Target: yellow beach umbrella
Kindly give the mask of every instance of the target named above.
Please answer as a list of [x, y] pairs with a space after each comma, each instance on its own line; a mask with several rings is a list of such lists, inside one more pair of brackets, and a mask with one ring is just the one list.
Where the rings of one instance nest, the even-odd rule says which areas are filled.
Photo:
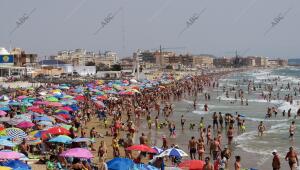
[[4, 166], [0, 166], [0, 170], [12, 170], [12, 168]]

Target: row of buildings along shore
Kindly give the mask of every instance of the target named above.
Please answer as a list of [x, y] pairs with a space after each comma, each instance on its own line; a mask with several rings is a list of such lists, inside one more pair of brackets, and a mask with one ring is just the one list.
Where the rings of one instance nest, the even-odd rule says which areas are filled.
[[175, 52], [161, 51], [162, 50], [151, 51], [147, 50], [143, 51], [139, 50], [130, 57], [120, 58], [116, 52], [111, 51], [107, 51], [103, 53], [88, 52], [86, 49], [80, 49], [60, 51], [55, 55], [47, 57], [42, 57], [35, 54], [28, 53], [20, 48], [15, 48], [9, 51], [4, 48], [0, 48], [0, 77], [22, 74], [20, 75], [28, 75], [34, 77], [40, 74], [59, 75], [65, 73], [73, 73], [75, 72], [82, 76], [93, 75], [101, 71], [108, 71], [112, 70], [116, 71], [123, 70], [135, 70], [139, 67], [139, 70], [152, 69], [162, 69], [185, 70], [197, 70], [215, 68], [225, 68], [248, 67], [279, 67], [286, 66], [289, 62], [285, 59], [279, 59], [281, 58], [272, 59], [260, 56], [241, 56], [237, 55], [233, 56], [219, 57], [209, 54], [201, 54], [197, 55], [189, 54], [176, 54]]

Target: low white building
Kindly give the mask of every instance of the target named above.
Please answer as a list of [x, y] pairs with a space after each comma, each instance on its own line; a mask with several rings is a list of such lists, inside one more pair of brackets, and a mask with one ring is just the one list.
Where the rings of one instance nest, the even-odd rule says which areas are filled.
[[96, 73], [96, 66], [74, 66], [73, 68], [73, 72], [77, 72], [80, 76], [95, 75]]

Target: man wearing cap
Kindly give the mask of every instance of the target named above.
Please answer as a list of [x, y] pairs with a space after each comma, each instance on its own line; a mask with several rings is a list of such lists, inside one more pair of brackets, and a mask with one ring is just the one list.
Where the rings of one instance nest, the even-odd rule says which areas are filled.
[[273, 153], [274, 158], [273, 156], [272, 164], [273, 170], [279, 170], [280, 168], [280, 159], [278, 153], [277, 155], [277, 150], [273, 150], [272, 155]]

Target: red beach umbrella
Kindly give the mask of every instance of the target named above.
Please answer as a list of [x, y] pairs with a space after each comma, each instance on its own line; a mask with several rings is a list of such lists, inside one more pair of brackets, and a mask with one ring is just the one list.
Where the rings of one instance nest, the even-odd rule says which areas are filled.
[[79, 95], [75, 97], [74, 100], [81, 101], [85, 99], [85, 97], [81, 95]]
[[140, 145], [134, 145], [126, 148], [126, 150], [132, 150], [146, 152], [152, 153], [156, 153], [158, 152], [154, 149], [146, 145], [142, 145], [144, 144]]
[[48, 129], [48, 130], [45, 131], [45, 134], [50, 133], [48, 134], [59, 135], [69, 135], [70, 133], [68, 130], [62, 127], [60, 127], [56, 126], [58, 127], [53, 127]]
[[184, 161], [181, 163], [179, 165], [180, 168], [188, 168], [190, 170], [203, 170], [203, 169], [205, 162], [201, 160], [187, 160], [185, 161]]
[[73, 109], [71, 107], [66, 106], [58, 108], [60, 110], [73, 111]]
[[26, 109], [29, 111], [35, 112], [38, 113], [43, 114], [46, 112], [42, 109], [37, 107], [30, 107]]

